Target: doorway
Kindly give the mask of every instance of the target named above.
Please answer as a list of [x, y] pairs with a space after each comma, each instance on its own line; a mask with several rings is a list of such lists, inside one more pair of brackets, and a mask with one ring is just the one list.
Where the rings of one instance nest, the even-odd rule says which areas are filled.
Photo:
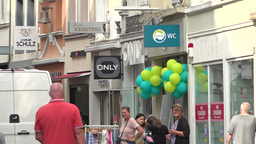
[[83, 126], [85, 124], [89, 125], [89, 86], [88, 84], [84, 84], [82, 85], [71, 85], [70, 88], [70, 103], [74, 104], [79, 108], [81, 117], [83, 122]]

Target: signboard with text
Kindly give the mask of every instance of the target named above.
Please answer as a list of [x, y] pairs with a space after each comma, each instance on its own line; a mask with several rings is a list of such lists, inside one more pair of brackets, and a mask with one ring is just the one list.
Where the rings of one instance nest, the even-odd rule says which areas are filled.
[[103, 29], [104, 22], [68, 22], [68, 32], [71, 33], [86, 33], [90, 34], [95, 33], [104, 33], [104, 27]]
[[211, 121], [224, 121], [224, 106], [223, 102], [211, 102]]
[[195, 116], [196, 122], [207, 122], [208, 120], [208, 103], [196, 103], [195, 108]]
[[144, 47], [180, 47], [180, 36], [179, 25], [145, 25], [144, 28]]
[[94, 79], [121, 79], [121, 56], [94, 56]]
[[14, 26], [14, 50], [36, 50], [37, 48], [37, 42], [38, 36], [37, 27], [35, 26]]

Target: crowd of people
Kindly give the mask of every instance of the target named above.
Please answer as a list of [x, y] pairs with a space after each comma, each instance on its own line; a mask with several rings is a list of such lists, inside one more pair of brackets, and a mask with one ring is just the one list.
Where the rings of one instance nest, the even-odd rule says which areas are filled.
[[[58, 143], [67, 144], [86, 144], [84, 132], [79, 110], [74, 104], [71, 104], [64, 101], [64, 93], [62, 85], [58, 83], [52, 83], [49, 94], [52, 98], [49, 103], [42, 107], [37, 111], [35, 125], [36, 139], [41, 143], [54, 144]], [[160, 120], [153, 115], [150, 115], [146, 118], [144, 114], [138, 113], [135, 118], [130, 116], [130, 107], [126, 106], [122, 107], [121, 111], [123, 117], [121, 126], [119, 130], [119, 136], [115, 144], [167, 144], [189, 144], [190, 128], [187, 119], [183, 117], [183, 107], [179, 104], [174, 104], [172, 107], [172, 112], [175, 119], [174, 123], [171, 128], [168, 129]], [[232, 118], [228, 130], [227, 139], [226, 143], [228, 144], [232, 141], [234, 143], [241, 143], [252, 144], [254, 143], [256, 128], [256, 118], [250, 114], [250, 104], [247, 102], [243, 102], [240, 107], [240, 115], [237, 115]], [[5, 144], [4, 134], [0, 133], [0, 144]], [[150, 133], [146, 132], [150, 131]]]
[[[130, 109], [128, 106], [122, 107], [122, 116], [123, 118], [121, 128], [119, 132], [120, 134], [120, 143], [123, 144], [142, 144], [147, 143], [164, 144], [168, 143], [173, 144], [189, 144], [189, 138], [190, 130], [189, 125], [187, 119], [182, 116], [183, 111], [183, 107], [179, 104], [175, 104], [172, 106], [173, 116], [175, 117], [175, 121], [171, 129], [167, 130], [169, 129], [164, 125], [163, 125], [161, 121], [153, 115], [149, 115], [146, 120], [145, 115], [140, 113], [135, 117], [135, 119], [130, 116]], [[146, 131], [150, 131], [150, 134], [146, 134]]]

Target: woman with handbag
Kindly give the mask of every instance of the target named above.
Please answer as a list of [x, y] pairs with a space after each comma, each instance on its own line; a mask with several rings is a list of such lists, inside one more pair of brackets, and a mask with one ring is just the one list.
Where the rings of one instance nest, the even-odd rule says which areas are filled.
[[[130, 117], [130, 107], [126, 106], [125, 106], [123, 107], [122, 108], [122, 116], [123, 118], [121, 127], [119, 131], [119, 142], [122, 144], [135, 144], [135, 141], [139, 138], [140, 138], [143, 132], [143, 128], [136, 122], [134, 118]], [[135, 130], [139, 131], [138, 132], [135, 136]]]

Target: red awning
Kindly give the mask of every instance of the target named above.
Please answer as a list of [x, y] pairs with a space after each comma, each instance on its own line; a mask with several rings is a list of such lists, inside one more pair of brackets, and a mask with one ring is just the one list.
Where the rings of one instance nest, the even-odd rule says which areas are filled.
[[84, 72], [80, 73], [75, 73], [63, 75], [61, 76], [53, 77], [50, 79], [59, 79], [72, 78], [84, 76], [87, 76], [91, 74], [91, 72]]

